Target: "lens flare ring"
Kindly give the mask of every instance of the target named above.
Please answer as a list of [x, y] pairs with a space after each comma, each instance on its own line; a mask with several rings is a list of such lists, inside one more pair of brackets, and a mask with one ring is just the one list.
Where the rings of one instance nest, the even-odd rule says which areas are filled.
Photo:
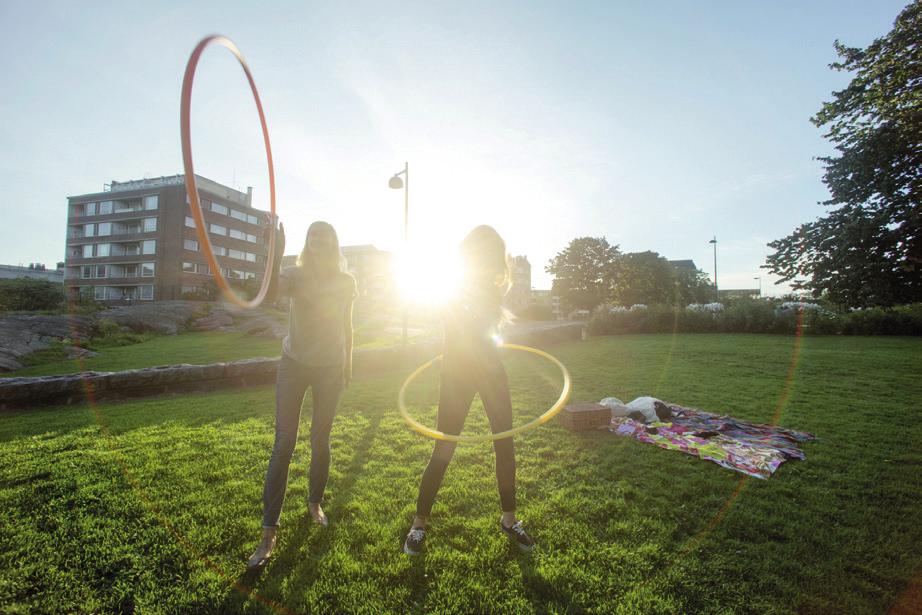
[[558, 367], [563, 378], [563, 385], [561, 393], [557, 400], [549, 409], [539, 416], [526, 424], [501, 432], [469, 436], [464, 436], [449, 434], [425, 426], [412, 417], [407, 410], [405, 396], [409, 385], [424, 371], [441, 359], [442, 354], [428, 361], [419, 367], [407, 377], [400, 389], [398, 396], [398, 407], [401, 415], [410, 428], [424, 436], [438, 440], [442, 440], [460, 443], [474, 443], [498, 440], [508, 438], [523, 433], [549, 421], [561, 411], [569, 399], [572, 387], [570, 374], [566, 367], [555, 357], [541, 350], [522, 345], [504, 343], [499, 347], [534, 354], [548, 360]]

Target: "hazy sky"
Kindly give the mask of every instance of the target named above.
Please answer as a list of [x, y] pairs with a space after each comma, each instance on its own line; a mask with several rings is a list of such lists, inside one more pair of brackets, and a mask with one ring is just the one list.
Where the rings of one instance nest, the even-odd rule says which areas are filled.
[[[180, 173], [179, 96], [185, 63], [197, 40], [212, 32], [230, 36], [248, 57], [266, 110], [276, 167], [279, 213], [288, 228], [289, 252], [296, 252], [310, 220], [325, 219], [337, 226], [343, 244], [371, 243], [388, 250], [398, 246], [402, 233], [402, 192], [387, 189], [388, 177], [410, 161], [410, 237], [445, 250], [476, 224], [491, 223], [505, 236], [510, 252], [530, 257], [535, 288], [550, 288], [546, 261], [576, 236], [604, 236], [625, 251], [655, 250], [671, 259], [688, 259], [712, 273], [711, 236], [718, 236], [718, 275], [722, 288], [754, 287], [770, 242], [820, 214], [826, 194], [817, 157], [831, 150], [809, 118], [849, 77], [829, 70], [835, 38], [859, 47], [888, 32], [905, 1], [504, 3], [54, 2], [3, 0], [0, 6], [3, 94], [0, 98], [0, 180], [3, 186], [0, 264], [63, 261], [67, 196], [100, 191], [106, 182]], [[252, 184], [258, 205], [266, 205], [267, 177], [257, 118], [242, 72], [227, 51], [214, 47], [201, 62], [193, 100], [193, 129], [197, 173], [242, 189]], [[764, 291], [779, 293], [764, 276]]]

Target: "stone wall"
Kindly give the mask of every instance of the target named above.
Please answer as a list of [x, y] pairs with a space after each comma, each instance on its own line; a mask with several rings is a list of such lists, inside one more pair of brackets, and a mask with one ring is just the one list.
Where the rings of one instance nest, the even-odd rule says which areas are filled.
[[[159, 395], [266, 385], [274, 382], [278, 362], [276, 358], [258, 358], [206, 365], [175, 365], [114, 372], [86, 372], [79, 374], [56, 376], [0, 378], [0, 410], [81, 403], [86, 401], [101, 402]], [[357, 349], [354, 354], [354, 373], [356, 377], [366, 377], [384, 373], [394, 369], [409, 369], [438, 354], [440, 345], [435, 342], [410, 345], [407, 349], [398, 346], [378, 349]], [[546, 347], [555, 343], [582, 339], [583, 327], [580, 323], [548, 324], [509, 333], [506, 342]]]

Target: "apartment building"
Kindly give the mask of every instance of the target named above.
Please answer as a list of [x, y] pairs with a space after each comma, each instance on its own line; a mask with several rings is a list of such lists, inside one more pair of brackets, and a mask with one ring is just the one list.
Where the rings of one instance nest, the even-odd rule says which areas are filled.
[[[203, 297], [208, 291], [212, 274], [197, 236], [186, 192], [183, 174], [166, 177], [111, 183], [101, 192], [68, 197], [65, 273], [65, 288], [71, 298], [82, 295], [109, 303], [164, 300]], [[196, 175], [207, 230], [219, 264], [228, 279], [243, 287], [247, 280], [259, 282], [264, 272], [268, 247], [263, 240], [261, 230], [267, 223], [269, 213], [252, 208], [252, 189], [244, 193]]]

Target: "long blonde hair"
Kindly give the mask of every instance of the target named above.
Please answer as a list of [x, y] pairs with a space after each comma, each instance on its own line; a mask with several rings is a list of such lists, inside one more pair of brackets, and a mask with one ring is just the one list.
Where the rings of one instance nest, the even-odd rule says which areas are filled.
[[505, 242], [496, 230], [488, 225], [480, 225], [471, 230], [458, 247], [464, 274], [463, 279], [464, 290], [469, 292], [476, 303], [475, 307], [486, 314], [497, 324], [506, 324], [512, 321], [513, 315], [502, 306], [503, 298], [512, 285], [510, 261]]
[[[310, 226], [305, 236], [304, 246], [297, 259], [297, 267], [309, 267], [315, 273], [325, 276], [346, 271], [346, 260], [341, 251], [337, 233], [332, 225], [324, 221], [315, 221]], [[308, 238], [312, 229], [323, 229], [328, 233], [331, 239], [330, 250], [324, 254], [318, 255], [310, 251], [308, 247]]]

